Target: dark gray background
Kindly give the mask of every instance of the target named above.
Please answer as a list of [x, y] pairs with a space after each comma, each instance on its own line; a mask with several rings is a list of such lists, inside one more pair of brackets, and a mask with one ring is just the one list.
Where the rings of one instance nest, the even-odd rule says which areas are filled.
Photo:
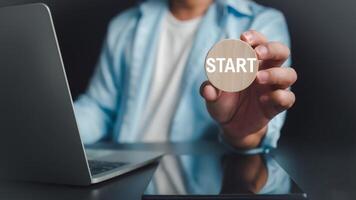
[[[356, 28], [355, 15], [356, 1], [352, 0], [336, 0], [332, 1], [318, 0], [274, 0], [264, 1], [260, 0], [259, 2], [282, 10], [287, 18], [292, 38], [293, 65], [298, 72], [299, 80], [293, 88], [297, 96], [297, 101], [294, 107], [290, 110], [282, 138], [290, 139], [296, 137], [301, 137], [322, 145], [330, 146], [330, 150], [341, 145], [354, 145], [356, 138], [355, 134], [356, 120], [356, 87], [355, 80], [356, 70], [353, 62], [356, 55]], [[26, 0], [0, 0], [0, 6], [33, 2], [46, 2], [52, 10], [59, 40], [67, 72], [73, 95], [75, 97], [84, 90], [91, 75], [99, 54], [102, 41], [106, 31], [106, 27], [111, 17], [125, 9], [136, 4], [136, 1], [111, 0]]]

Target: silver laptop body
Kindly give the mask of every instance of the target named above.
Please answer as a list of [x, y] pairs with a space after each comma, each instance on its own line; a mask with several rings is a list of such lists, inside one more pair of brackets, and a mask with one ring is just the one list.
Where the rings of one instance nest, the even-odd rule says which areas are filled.
[[1, 136], [0, 145], [0, 157], [2, 161], [0, 167], [0, 179], [15, 179], [75, 185], [88, 185], [100, 182], [133, 170], [154, 161], [160, 157], [157, 153], [129, 151], [89, 150], [85, 152], [79, 133], [74, 113], [72, 100], [49, 8], [43, 4], [31, 4], [27, 5], [0, 8], [0, 132]]

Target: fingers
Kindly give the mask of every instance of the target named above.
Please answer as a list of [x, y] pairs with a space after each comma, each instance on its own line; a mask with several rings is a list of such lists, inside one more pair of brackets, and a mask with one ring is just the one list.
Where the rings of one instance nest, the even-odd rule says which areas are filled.
[[210, 81], [205, 81], [201, 86], [200, 88], [200, 92], [201, 96], [205, 98], [206, 101], [213, 102], [217, 100], [221, 92], [219, 91], [208, 82]]
[[275, 68], [271, 68], [264, 70], [262, 70], [257, 73], [257, 81], [259, 84], [266, 85], [270, 85], [278, 89], [285, 89], [289, 87], [295, 83], [297, 79], [297, 75], [296, 71], [292, 68], [288, 68], [274, 67]]
[[270, 68], [265, 70], [259, 71], [257, 75], [257, 83], [263, 85], [267, 85], [272, 86], [273, 90], [266, 90], [269, 91], [265, 94], [261, 94], [260, 99], [263, 106], [261, 107], [264, 113], [267, 118], [272, 119], [276, 115], [281, 112], [288, 109], [293, 105], [295, 101], [295, 97], [294, 93], [286, 89], [287, 88], [294, 84], [297, 79], [297, 75], [296, 71], [292, 68], [287, 68], [276, 67]]
[[267, 38], [262, 34], [254, 30], [251, 30], [244, 32], [240, 37], [241, 40], [246, 42], [253, 47], [255, 47], [259, 45], [267, 43]]
[[260, 100], [263, 106], [263, 110], [266, 118], [272, 119], [275, 116], [281, 112], [286, 110], [293, 106], [293, 105], [295, 101], [295, 97], [294, 93], [288, 90], [284, 90], [278, 89], [280, 90], [275, 90], [267, 94], [260, 96]]
[[[290, 54], [290, 52], [289, 48], [281, 43], [277, 42], [270, 42], [268, 43], [262, 44], [256, 47], [255, 49], [258, 59], [263, 61], [262, 63], [267, 61], [268, 62], [264, 64], [268, 64], [267, 67], [273, 66], [279, 66], [283, 64], [288, 58]], [[266, 65], [262, 67], [260, 68], [262, 68], [266, 67]]]
[[236, 93], [231, 93], [223, 92], [219, 90], [214, 87], [207, 81], [201, 85], [200, 91], [201, 95], [206, 101], [206, 103], [208, 111], [213, 118], [217, 121], [221, 123], [224, 123], [230, 120], [233, 116], [236, 110], [239, 97], [240, 96]]
[[262, 61], [261, 64], [260, 69], [265, 69], [265, 68], [273, 66], [273, 67], [280, 66], [287, 60], [290, 54], [290, 52], [289, 48], [281, 43], [277, 42], [268, 42], [268, 40], [263, 34], [258, 32], [254, 30], [251, 30], [244, 32], [240, 37], [241, 40], [246, 42], [252, 46], [255, 50], [258, 57], [258, 59]]

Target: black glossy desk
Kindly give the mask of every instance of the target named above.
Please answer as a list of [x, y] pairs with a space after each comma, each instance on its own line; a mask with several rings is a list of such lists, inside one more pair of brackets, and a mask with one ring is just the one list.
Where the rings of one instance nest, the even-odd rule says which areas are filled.
[[[334, 150], [330, 147], [326, 145], [318, 148], [304, 140], [299, 142], [294, 140], [293, 142], [289, 141], [281, 141], [280, 147], [278, 151], [272, 152], [280, 163], [308, 194], [310, 199], [333, 199], [337, 200], [346, 199], [356, 199], [355, 183], [356, 175], [355, 171], [356, 167], [356, 157], [352, 147]], [[0, 199], [39, 199], [73, 199], [78, 200], [103, 199], [108, 200], [112, 199], [141, 200], [141, 194], [144, 190], [156, 166], [157, 165], [151, 165], [110, 181], [87, 187], [76, 187], [48, 184], [16, 182], [0, 182]], [[189, 153], [198, 154], [220, 153], [225, 150], [218, 143], [208, 142], [200, 142], [196, 143], [158, 144], [123, 144], [119, 145], [105, 144], [98, 144], [93, 148], [124, 149], [152, 150], [159, 151], [163, 151], [168, 153], [181, 154]]]

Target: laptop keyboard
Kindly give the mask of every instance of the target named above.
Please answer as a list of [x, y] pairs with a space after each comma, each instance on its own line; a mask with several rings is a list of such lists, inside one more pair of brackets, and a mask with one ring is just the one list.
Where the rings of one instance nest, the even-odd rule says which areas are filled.
[[96, 175], [101, 173], [115, 169], [127, 164], [128, 163], [118, 162], [108, 162], [104, 161], [88, 160], [90, 170], [92, 175]]

